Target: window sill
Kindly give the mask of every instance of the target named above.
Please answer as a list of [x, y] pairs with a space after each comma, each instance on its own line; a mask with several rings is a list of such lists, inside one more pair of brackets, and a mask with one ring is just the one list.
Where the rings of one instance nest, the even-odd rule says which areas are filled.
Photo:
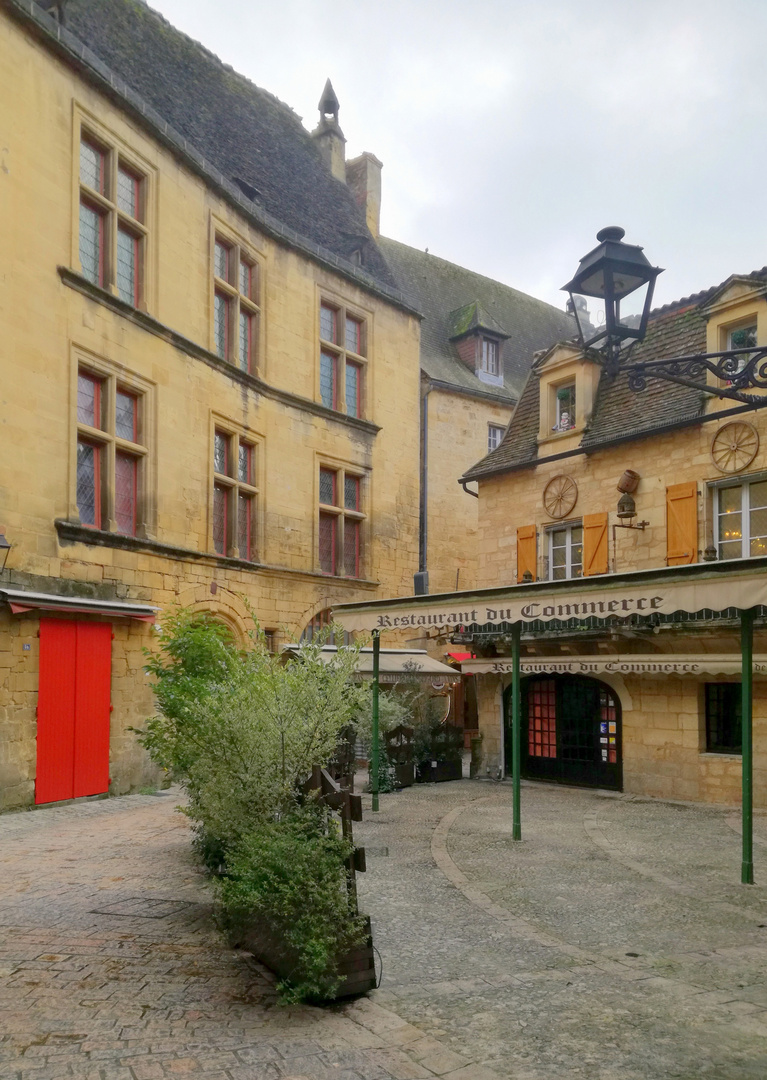
[[109, 532], [59, 518], [54, 523], [60, 545], [79, 543], [91, 546], [99, 546], [152, 554], [173, 560], [202, 561], [226, 568], [281, 575], [306, 577], [322, 581], [331, 580], [339, 584], [344, 583], [367, 589], [376, 589], [380, 587], [380, 582], [368, 579], [333, 577], [318, 571], [302, 570], [219, 555], [213, 552], [195, 550], [152, 539]]
[[539, 446], [544, 445], [566, 439], [573, 436], [581, 436], [585, 431], [585, 425], [576, 426], [565, 431], [554, 432], [541, 436], [540, 434], [537, 441]]

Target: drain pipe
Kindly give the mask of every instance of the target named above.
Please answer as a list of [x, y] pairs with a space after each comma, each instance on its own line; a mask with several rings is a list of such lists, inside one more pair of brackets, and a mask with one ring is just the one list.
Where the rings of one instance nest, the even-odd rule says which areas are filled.
[[428, 568], [428, 397], [431, 392], [433, 385], [430, 380], [422, 380], [422, 385], [421, 406], [420, 482], [419, 531], [419, 572], [425, 572]]

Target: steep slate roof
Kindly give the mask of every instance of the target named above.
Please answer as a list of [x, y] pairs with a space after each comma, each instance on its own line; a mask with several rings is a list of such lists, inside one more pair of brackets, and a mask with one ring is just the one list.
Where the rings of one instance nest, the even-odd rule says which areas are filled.
[[[598, 386], [594, 411], [579, 446], [584, 451], [594, 450], [615, 440], [651, 435], [653, 431], [700, 418], [705, 415], [705, 381], [698, 390], [650, 378], [644, 390], [636, 392], [629, 389], [627, 375], [619, 375], [611, 381], [603, 372]], [[705, 309], [731, 281], [731, 276], [723, 283], [655, 310], [651, 314], [645, 339], [632, 350], [631, 361], [637, 362], [706, 352], [706, 326]], [[537, 439], [540, 419], [539, 377], [531, 370], [505, 437], [499, 446], [465, 473], [463, 479], [477, 479], [505, 471], [534, 465], [538, 459]], [[767, 267], [739, 279], [757, 282], [767, 281]]]
[[[575, 321], [563, 311], [499, 282], [468, 270], [428, 253], [384, 237], [378, 242], [401, 288], [414, 306], [425, 315], [421, 325], [421, 369], [430, 379], [513, 404], [521, 391], [534, 352], [574, 335]], [[495, 387], [483, 382], [460, 360], [456, 346], [449, 339], [456, 329], [451, 318], [461, 308], [472, 307], [475, 300], [480, 304], [480, 317], [488, 318], [509, 337], [501, 343], [500, 350], [504, 373], [504, 387]]]
[[[64, 26], [148, 104], [211, 165], [241, 189], [260, 208], [296, 233], [343, 260], [350, 260], [354, 249], [364, 246], [363, 271], [386, 289], [395, 289], [394, 280], [367, 228], [365, 217], [346, 185], [332, 176], [312, 138], [290, 108], [231, 69], [196, 42], [171, 26], [164, 18], [140, 0], [67, 0]], [[355, 269], [350, 262], [347, 269], [355, 276]], [[29, 6], [16, 0], [20, 8]]]

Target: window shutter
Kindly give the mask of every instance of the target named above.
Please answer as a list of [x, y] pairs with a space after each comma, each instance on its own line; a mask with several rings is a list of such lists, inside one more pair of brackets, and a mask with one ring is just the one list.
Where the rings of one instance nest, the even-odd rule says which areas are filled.
[[584, 576], [608, 573], [608, 513], [604, 513], [585, 515], [583, 519], [583, 572]]
[[537, 534], [535, 525], [517, 528], [517, 583], [522, 582], [525, 571], [530, 571], [534, 582], [536, 579], [537, 548], [536, 543]]
[[682, 565], [697, 562], [697, 484], [693, 481], [687, 483], [672, 485], [667, 488], [667, 565]]

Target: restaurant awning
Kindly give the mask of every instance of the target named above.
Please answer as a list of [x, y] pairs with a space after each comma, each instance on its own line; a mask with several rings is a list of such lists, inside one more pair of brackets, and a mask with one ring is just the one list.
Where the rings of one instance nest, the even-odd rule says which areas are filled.
[[[423, 650], [379, 649], [379, 683], [394, 684], [413, 679], [419, 682], [429, 684], [435, 689], [441, 689], [449, 685], [460, 681], [462, 675], [459, 671], [432, 658]], [[356, 670], [357, 677], [362, 680], [373, 680], [373, 648], [362, 648], [359, 653], [359, 658]], [[320, 657], [324, 662], [330, 662], [339, 649], [335, 646], [322, 646]], [[287, 645], [283, 651], [297, 655], [300, 650], [300, 645]]]
[[154, 606], [126, 601], [110, 601], [35, 592], [4, 588], [0, 592], [0, 597], [8, 603], [13, 614], [20, 614], [32, 611], [46, 611], [76, 614], [107, 615], [114, 618], [131, 618], [154, 623], [160, 608]]
[[[520, 659], [520, 673], [524, 676], [535, 674], [562, 674], [595, 675], [601, 674], [657, 676], [741, 675], [741, 654], [723, 654], [681, 655], [665, 653], [647, 654], [629, 654], [615, 655], [586, 655], [575, 657], [528, 657]], [[511, 674], [513, 665], [511, 658], [496, 657], [468, 660], [461, 663], [461, 672], [473, 674]], [[767, 655], [754, 656], [753, 669], [755, 674], [767, 675]]]
[[592, 617], [626, 619], [632, 616], [672, 615], [678, 612], [693, 613], [706, 610], [719, 612], [732, 608], [744, 610], [767, 604], [767, 557], [723, 563], [707, 563], [561, 581], [546, 581], [450, 594], [426, 595], [340, 605], [333, 607], [333, 618], [347, 631], [370, 632], [403, 629], [452, 631], [460, 627], [487, 630], [509, 624]]

